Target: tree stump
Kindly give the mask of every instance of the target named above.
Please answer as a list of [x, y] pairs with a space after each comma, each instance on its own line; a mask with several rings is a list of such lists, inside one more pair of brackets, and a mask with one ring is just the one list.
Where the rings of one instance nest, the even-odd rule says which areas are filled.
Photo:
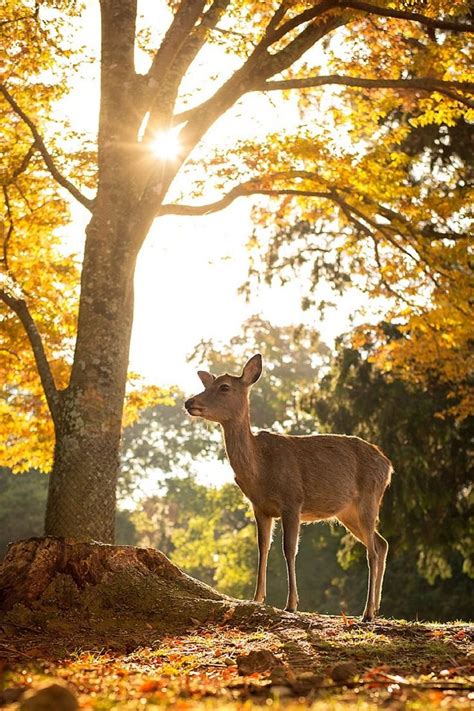
[[62, 620], [77, 620], [81, 626], [93, 627], [98, 623], [132, 628], [139, 618], [160, 631], [184, 629], [205, 622], [217, 622], [231, 618], [236, 622], [255, 617], [255, 625], [274, 618], [276, 611], [248, 602], [241, 602], [222, 594], [186, 574], [177, 567], [162, 553], [154, 549], [111, 545], [64, 538], [45, 537], [28, 539], [11, 544], [0, 568], [0, 612], [4, 618], [24, 624], [41, 624], [46, 620], [50, 627], [54, 618], [59, 630]]

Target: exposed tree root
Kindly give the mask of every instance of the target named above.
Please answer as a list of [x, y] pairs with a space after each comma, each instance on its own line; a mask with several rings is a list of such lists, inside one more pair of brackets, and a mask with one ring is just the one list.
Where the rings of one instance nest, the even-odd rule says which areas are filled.
[[144, 620], [156, 629], [172, 631], [192, 627], [199, 623], [225, 621], [232, 618], [235, 623], [251, 622], [256, 625], [277, 622], [284, 613], [248, 602], [241, 602], [220, 593], [182, 572], [162, 553], [154, 549], [111, 545], [67, 539], [45, 537], [27, 539], [11, 545], [0, 567], [0, 611], [15, 625], [36, 625], [54, 619], [78, 619], [82, 626], [95, 626], [98, 620], [109, 620], [111, 627], [118, 624], [123, 628], [136, 625], [137, 620]]

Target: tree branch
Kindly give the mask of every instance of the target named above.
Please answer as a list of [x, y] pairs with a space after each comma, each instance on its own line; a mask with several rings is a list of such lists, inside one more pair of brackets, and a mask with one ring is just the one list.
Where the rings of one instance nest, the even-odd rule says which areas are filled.
[[25, 171], [30, 161], [36, 150], [36, 142], [34, 141], [28, 150], [25, 154], [20, 163], [12, 172], [10, 178], [8, 175], [3, 183], [4, 186], [8, 185], [12, 182], [21, 174]]
[[[158, 130], [168, 130], [172, 122], [173, 110], [181, 81], [190, 65], [204, 45], [209, 30], [214, 28], [231, 0], [215, 0], [206, 12], [202, 15], [202, 10], [206, 3], [199, 0], [199, 2], [189, 3], [183, 2], [178, 11], [177, 15], [181, 16], [181, 22], [176, 25], [176, 17], [155, 57], [148, 76], [148, 82], [150, 89], [149, 105], [150, 115], [147, 125], [144, 140], [149, 140]], [[198, 18], [202, 19], [196, 27], [195, 24]]]
[[[398, 229], [394, 228], [391, 222], [386, 225], [382, 225], [345, 200], [341, 197], [338, 190], [332, 190], [334, 200], [341, 208], [348, 219], [365, 231], [367, 235], [376, 240], [375, 233], [379, 232], [389, 244], [410, 260], [414, 261], [423, 272], [428, 279], [438, 288], [440, 287], [438, 280], [434, 274], [435, 271], [442, 276], [448, 279], [452, 278], [450, 274], [443, 269], [438, 267], [435, 269], [418, 244], [415, 233], [407, 219], [392, 211], [385, 208], [369, 198], [363, 197], [364, 201], [368, 201], [380, 212], [385, 214], [386, 218], [390, 217], [402, 222], [412, 238], [412, 244], [415, 254], [412, 253], [395, 239], [396, 235], [401, 233]], [[363, 225], [362, 221], [368, 224], [371, 229]]]
[[8, 24], [10, 24], [27, 20], [36, 20], [38, 16], [39, 3], [34, 13], [34, 14], [29, 15], [25, 15], [9, 19], [3, 20], [0, 23], [0, 27], [2, 27]]
[[[292, 188], [268, 188], [260, 187], [255, 179], [236, 186], [220, 199], [214, 202], [201, 205], [163, 204], [157, 212], [157, 216], [171, 215], [188, 216], [198, 216], [207, 215], [224, 209], [238, 198], [254, 195], [261, 195], [274, 197], [283, 196], [308, 197], [319, 198], [330, 200], [339, 206], [350, 222], [372, 239], [376, 239], [373, 230], [380, 232], [389, 243], [396, 249], [400, 251], [408, 258], [416, 262], [434, 284], [440, 286], [431, 270], [431, 266], [428, 261], [418, 250], [413, 254], [400, 245], [389, 231], [398, 232], [391, 224], [385, 225], [378, 223], [342, 198], [338, 189], [333, 188], [327, 191], [320, 191]], [[406, 218], [376, 203], [371, 201], [378, 210], [393, 219], [400, 220], [415, 239], [414, 231]], [[289, 177], [306, 179], [314, 177], [311, 173], [304, 171], [297, 171], [291, 175], [287, 173], [279, 173], [266, 177], [275, 178]]]
[[431, 28], [449, 30], [455, 32], [474, 32], [474, 25], [465, 23], [460, 23], [453, 21], [436, 19], [428, 17], [419, 13], [388, 8], [386, 8], [368, 3], [355, 1], [339, 0], [333, 4], [340, 9], [344, 8], [356, 10], [370, 14], [416, 22]]
[[[389, 284], [383, 275], [384, 273], [381, 257], [380, 258], [379, 246], [376, 237], [369, 231], [368, 235], [374, 247], [374, 255], [378, 270], [379, 281], [389, 294], [393, 295], [396, 299], [400, 300], [411, 308], [415, 308], [417, 306], [409, 300], [403, 295], [401, 294]], [[347, 218], [358, 226], [361, 226], [361, 223], [351, 217]]]
[[210, 214], [221, 210], [227, 207], [236, 199], [243, 196], [258, 195], [274, 196], [287, 195], [324, 198], [331, 199], [331, 194], [328, 192], [291, 189], [272, 189], [262, 188], [256, 185], [255, 180], [243, 183], [235, 187], [220, 199], [212, 203], [201, 205], [164, 204], [158, 209], [157, 216], [170, 215], [197, 216]]
[[196, 0], [193, 2], [182, 1], [175, 14], [173, 20], [164, 37], [159, 48], [156, 53], [146, 78], [149, 82], [153, 80], [158, 81], [171, 65], [174, 61], [182, 46], [197, 22], [206, 4], [205, 0]]
[[56, 387], [50, 366], [46, 356], [42, 339], [40, 334], [24, 299], [20, 299], [13, 296], [2, 289], [0, 292], [0, 297], [4, 302], [8, 306], [14, 311], [20, 320], [24, 328], [32, 348], [38, 372], [46, 398], [48, 406], [55, 424], [59, 422], [60, 394]]
[[337, 1], [333, 0], [324, 0], [314, 7], [308, 9], [293, 17], [278, 27], [278, 23], [283, 17], [289, 7], [289, 3], [283, 3], [278, 9], [269, 24], [262, 40], [259, 45], [260, 48], [267, 48], [284, 37], [287, 34], [301, 25], [309, 22], [322, 15], [327, 11], [337, 7]]
[[[330, 17], [323, 21], [309, 23], [291, 42], [278, 52], [271, 54], [267, 51], [263, 41], [255, 49], [242, 67], [226, 82], [222, 85], [210, 99], [186, 113], [187, 124], [182, 132], [183, 143], [189, 147], [189, 153], [207, 131], [212, 124], [243, 96], [264, 80], [286, 69], [296, 61], [319, 40], [344, 22], [340, 17]], [[183, 113], [179, 118], [183, 121]]]
[[3, 84], [0, 84], [0, 91], [18, 116], [27, 124], [35, 140], [35, 144], [42, 156], [48, 170], [57, 183], [63, 187], [84, 206], [91, 211], [95, 202], [85, 196], [66, 178], [62, 175], [55, 165], [53, 159], [46, 146], [35, 124], [21, 108]]
[[474, 109], [474, 101], [458, 94], [455, 90], [474, 93], [474, 82], [446, 81], [428, 77], [408, 79], [371, 79], [358, 77], [335, 75], [322, 75], [314, 77], [308, 77], [285, 80], [263, 82], [254, 91], [266, 91], [309, 88], [331, 85], [339, 85], [372, 89], [386, 88], [408, 90], [417, 90], [430, 93], [434, 91], [445, 94], [452, 98], [465, 104]]
[[[177, 11], [175, 18], [163, 42], [156, 55], [147, 78], [148, 87], [145, 91], [144, 104], [150, 111], [142, 143], [150, 142], [158, 131], [168, 130], [173, 125], [173, 112], [181, 81], [190, 65], [206, 41], [208, 31], [215, 26], [231, 0], [213, 0], [206, 12], [202, 12], [206, 4], [201, 0], [188, 4], [183, 0]], [[173, 165], [162, 161], [152, 161], [145, 168], [143, 175], [145, 184], [141, 200], [135, 215], [135, 232], [139, 241], [143, 239], [155, 216], [155, 205], [157, 200], [163, 199], [171, 182], [186, 156], [182, 155]]]
[[372, 242], [374, 246], [374, 254], [378, 269], [378, 273], [380, 282], [388, 292], [411, 307], [414, 307], [414, 304], [408, 300], [401, 294], [396, 291], [387, 281], [383, 275], [383, 269], [379, 253], [377, 238], [370, 228], [354, 215], [352, 206], [350, 205], [339, 196], [336, 190], [331, 190], [331, 196], [334, 202], [338, 204], [348, 221], [350, 223], [368, 237]]
[[[211, 98], [194, 108], [170, 119], [173, 123], [186, 122], [180, 134], [183, 149], [180, 159], [180, 165], [219, 117], [221, 116], [245, 94], [260, 88], [263, 82], [288, 68], [319, 40], [338, 27], [348, 23], [347, 13], [330, 13], [330, 11], [352, 9], [395, 17], [423, 23], [427, 26], [448, 29], [470, 30], [470, 26], [441, 20], [433, 20], [418, 13], [409, 13], [394, 11], [364, 3], [354, 3], [337, 0], [325, 0], [285, 22], [280, 27], [273, 21], [274, 13], [261, 40], [240, 69], [216, 91]], [[165, 178], [161, 175], [159, 180], [152, 174], [143, 193], [141, 203], [136, 214], [136, 226], [139, 233], [144, 233], [156, 214], [155, 207], [157, 199], [165, 194], [174, 175], [170, 175]], [[180, 206], [181, 214], [205, 214], [207, 210], [220, 209], [228, 203], [229, 195], [223, 202], [217, 201], [221, 207], [201, 206]], [[306, 26], [282, 48], [272, 53], [267, 50], [277, 41], [302, 24]], [[288, 4], [283, 2], [277, 9], [279, 21], [283, 20]]]

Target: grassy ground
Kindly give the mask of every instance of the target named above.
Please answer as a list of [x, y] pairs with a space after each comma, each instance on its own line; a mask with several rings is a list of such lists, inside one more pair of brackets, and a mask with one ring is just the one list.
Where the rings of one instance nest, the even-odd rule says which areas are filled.
[[[5, 622], [0, 640], [0, 704], [7, 708], [35, 709], [27, 699], [42, 686], [57, 681], [74, 694], [81, 709], [106, 711], [110, 709], [221, 709], [230, 711], [258, 706], [292, 710], [304, 707], [317, 711], [347, 709], [408, 709], [471, 708], [474, 701], [474, 626], [462, 623], [444, 624], [425, 624], [381, 620], [373, 624], [362, 624], [351, 618], [301, 614], [285, 614], [275, 623], [260, 627], [236, 625], [230, 612], [224, 624], [196, 626], [184, 634], [163, 636], [152, 624], [138, 621], [135, 630], [122, 630], [119, 618], [113, 627], [98, 619], [93, 633], [66, 619], [42, 630]], [[57, 708], [74, 708], [74, 699], [68, 697], [72, 705]]]

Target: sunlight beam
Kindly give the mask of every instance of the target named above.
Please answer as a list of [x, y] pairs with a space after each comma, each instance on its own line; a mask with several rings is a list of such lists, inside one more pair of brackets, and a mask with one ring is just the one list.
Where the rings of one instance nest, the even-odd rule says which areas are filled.
[[165, 160], [176, 160], [178, 157], [182, 148], [179, 136], [179, 129], [175, 128], [169, 129], [171, 130], [159, 132], [149, 146], [156, 157]]

